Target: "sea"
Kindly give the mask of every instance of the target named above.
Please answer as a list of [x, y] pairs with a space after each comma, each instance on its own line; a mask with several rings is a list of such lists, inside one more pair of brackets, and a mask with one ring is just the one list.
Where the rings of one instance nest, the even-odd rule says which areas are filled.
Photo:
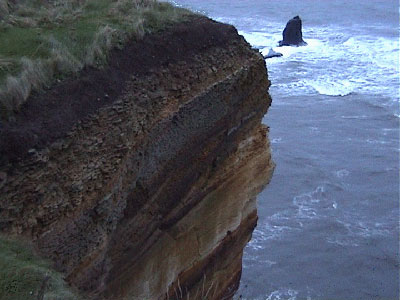
[[[218, 21], [234, 25], [250, 44], [266, 55], [271, 48], [284, 56], [265, 60], [272, 85], [270, 91], [273, 101], [269, 111], [262, 121], [270, 127], [270, 140], [276, 168], [271, 182], [258, 197], [258, 224], [244, 253], [241, 285], [234, 299], [268, 300], [299, 299], [340, 299], [347, 300], [364, 299], [399, 299], [399, 101], [399, 1], [391, 0], [189, 0], [175, 0], [175, 4], [197, 11]], [[298, 14], [303, 21], [303, 39], [309, 44], [303, 47], [277, 47], [287, 21]]]

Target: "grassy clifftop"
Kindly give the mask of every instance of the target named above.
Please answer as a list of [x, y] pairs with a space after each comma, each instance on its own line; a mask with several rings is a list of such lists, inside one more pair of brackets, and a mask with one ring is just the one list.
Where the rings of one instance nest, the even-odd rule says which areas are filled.
[[27, 244], [0, 236], [0, 299], [15, 300], [43, 300], [47, 299], [60, 300], [75, 300], [79, 299], [65, 283], [60, 274], [51, 269], [50, 263], [34, 255], [33, 249]]
[[126, 40], [134, 38], [140, 39], [147, 33], [158, 31], [171, 23], [184, 20], [190, 13], [186, 10], [172, 6], [168, 3], [151, 0], [0, 0], [0, 115], [3, 120], [19, 109], [29, 96], [33, 90], [39, 90], [49, 86], [56, 80], [61, 80], [67, 76], [73, 76], [86, 66], [98, 67], [106, 63], [108, 52], [114, 47], [123, 47]]

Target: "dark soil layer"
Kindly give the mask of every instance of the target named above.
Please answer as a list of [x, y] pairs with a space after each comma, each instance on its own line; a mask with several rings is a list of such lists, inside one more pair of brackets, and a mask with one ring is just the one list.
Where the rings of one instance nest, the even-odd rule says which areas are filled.
[[87, 68], [82, 71], [78, 78], [71, 78], [57, 84], [47, 91], [33, 94], [15, 116], [15, 120], [0, 125], [0, 166], [15, 162], [29, 154], [28, 150], [33, 148], [38, 150], [65, 136], [77, 122], [94, 113], [101, 107], [112, 104], [123, 94], [127, 80], [132, 76], [142, 76], [152, 72], [156, 69], [178, 61], [190, 61], [193, 55], [207, 49], [224, 45], [235, 36], [236, 29], [232, 26], [222, 25], [204, 17], [194, 16], [188, 21], [173, 25], [158, 33], [146, 36], [140, 41], [132, 40], [122, 50], [114, 49], [109, 56], [109, 64], [101, 69]]

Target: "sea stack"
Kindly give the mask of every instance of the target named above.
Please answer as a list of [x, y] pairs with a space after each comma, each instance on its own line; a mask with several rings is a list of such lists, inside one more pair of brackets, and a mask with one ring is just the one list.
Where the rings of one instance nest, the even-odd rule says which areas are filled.
[[304, 46], [308, 44], [302, 39], [302, 22], [299, 16], [295, 16], [295, 17], [288, 21], [285, 28], [283, 32], [283, 40], [279, 42], [279, 46]]

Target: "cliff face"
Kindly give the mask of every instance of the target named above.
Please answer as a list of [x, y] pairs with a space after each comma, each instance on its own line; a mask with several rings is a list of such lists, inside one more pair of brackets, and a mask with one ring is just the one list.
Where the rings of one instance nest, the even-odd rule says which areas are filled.
[[[88, 297], [114, 299], [220, 299], [231, 296], [240, 281], [242, 252], [257, 222], [255, 197], [270, 180], [273, 168], [267, 136], [268, 129], [260, 123], [271, 102], [267, 90], [269, 86], [264, 60], [258, 52], [253, 51], [233, 27], [216, 23], [204, 18], [196, 18], [187, 23], [176, 25], [168, 31], [129, 45], [122, 51], [115, 51], [111, 57], [115, 67], [103, 71], [104, 84], [112, 85], [115, 79], [120, 87], [96, 87], [99, 83], [87, 81], [64, 97], [83, 100], [81, 110], [75, 114], [70, 112], [71, 104], [60, 115], [88, 115], [79, 119], [65, 118], [71, 121], [58, 126], [53, 114], [39, 124], [46, 130], [53, 125], [55, 132], [43, 137], [31, 132], [18, 132], [22, 125], [8, 126], [1, 134], [9, 141], [0, 148], [8, 156], [0, 171], [0, 230], [6, 233], [24, 236], [32, 240], [40, 253], [54, 262], [56, 268], [66, 274], [66, 280]], [[10, 133], [25, 137], [24, 144], [17, 147]], [[55, 96], [58, 89], [69, 91], [65, 84], [46, 94]], [[98, 101], [86, 111], [84, 101]], [[77, 86], [76, 80], [67, 84]]]

